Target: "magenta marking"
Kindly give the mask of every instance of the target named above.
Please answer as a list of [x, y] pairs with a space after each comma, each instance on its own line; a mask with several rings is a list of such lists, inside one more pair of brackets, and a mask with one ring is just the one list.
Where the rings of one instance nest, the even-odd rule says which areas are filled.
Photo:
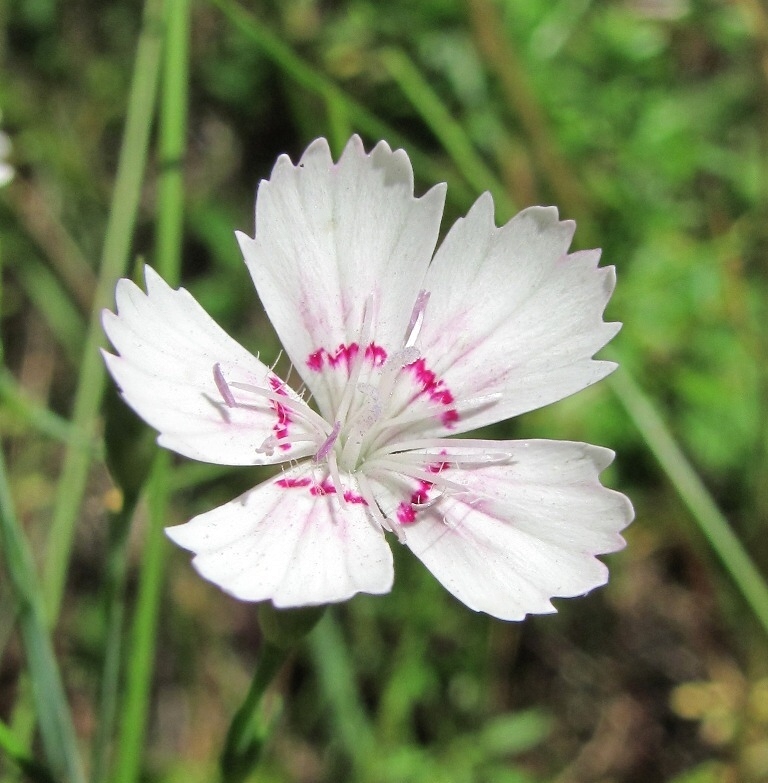
[[[284, 488], [304, 488], [309, 487], [310, 494], [317, 497], [321, 497], [327, 495], [336, 494], [337, 490], [333, 483], [327, 478], [319, 483], [315, 483], [308, 477], [300, 478], [287, 478], [279, 479], [274, 483]], [[351, 504], [367, 505], [367, 501], [361, 496], [349, 490], [345, 490], [343, 494], [345, 501]]]
[[[308, 356], [307, 365], [310, 369], [316, 372], [322, 371], [326, 366], [333, 369], [343, 365], [349, 373], [354, 362], [360, 351], [360, 346], [355, 342], [348, 344], [340, 344], [333, 352], [323, 348], [319, 348]], [[371, 366], [376, 367], [383, 365], [387, 357], [386, 349], [372, 342], [366, 347], [363, 355], [365, 359]]]
[[416, 521], [416, 512], [410, 504], [405, 502], [401, 502], [398, 507], [396, 512], [398, 520], [401, 524], [410, 524]]
[[219, 363], [215, 363], [213, 366], [213, 377], [218, 390], [227, 406], [232, 407], [236, 407], [236, 402], [231, 390], [224, 377]]
[[[423, 506], [429, 502], [429, 493], [435, 487], [432, 482], [424, 480], [419, 480], [417, 486], [410, 495], [408, 502], [403, 501], [397, 506], [396, 515], [399, 522], [404, 525], [411, 524], [417, 521], [417, 515], [421, 511]], [[437, 473], [449, 463], [436, 463], [426, 467], [430, 472]]]
[[306, 477], [302, 478], [286, 478], [278, 479], [275, 483], [279, 486], [286, 488], [305, 487], [311, 485], [311, 480]]
[[[272, 428], [278, 441], [287, 437], [289, 433], [289, 426], [293, 421], [289, 408], [274, 400], [270, 400], [270, 405], [277, 415], [277, 421]], [[270, 386], [277, 395], [287, 396], [285, 385], [277, 376], [271, 375], [268, 380]], [[291, 448], [290, 443], [279, 443], [279, 448], [285, 451]]]
[[430, 400], [446, 407], [440, 417], [442, 423], [450, 429], [459, 419], [459, 413], [453, 405], [454, 397], [443, 380], [438, 378], [435, 373], [427, 368], [426, 361], [423, 357], [405, 366], [405, 369], [410, 370], [421, 387], [419, 394], [428, 396]]
[[[441, 462], [431, 463], [425, 466], [427, 471], [431, 473], [441, 473], [445, 469], [452, 467], [450, 462], [446, 461], [439, 461]], [[445, 449], [440, 453], [445, 454]]]
[[367, 347], [365, 353], [365, 357], [375, 368], [383, 365], [387, 358], [387, 354], [384, 348], [371, 342]]

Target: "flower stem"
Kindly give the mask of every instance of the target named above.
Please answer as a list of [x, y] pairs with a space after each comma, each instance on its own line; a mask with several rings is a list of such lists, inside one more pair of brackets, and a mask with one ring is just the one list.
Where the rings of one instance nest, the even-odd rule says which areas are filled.
[[290, 654], [290, 649], [278, 646], [270, 642], [265, 642], [250, 688], [243, 703], [235, 715], [228, 731], [220, 761], [220, 765], [223, 783], [241, 783], [250, 773], [259, 760], [264, 740], [264, 730], [261, 721], [260, 705], [266, 690]]

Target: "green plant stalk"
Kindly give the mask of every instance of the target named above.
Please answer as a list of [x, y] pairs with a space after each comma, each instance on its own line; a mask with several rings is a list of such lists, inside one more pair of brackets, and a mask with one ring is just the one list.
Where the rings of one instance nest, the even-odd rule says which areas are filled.
[[326, 109], [329, 131], [328, 136], [329, 142], [334, 158], [338, 158], [341, 154], [348, 140], [353, 132], [349, 120], [348, 113], [345, 106], [334, 96], [329, 95], [326, 99]]
[[355, 773], [351, 779], [362, 780], [366, 779], [365, 771], [369, 762], [372, 758], [375, 745], [374, 733], [355, 684], [357, 680], [341, 630], [332, 613], [328, 611], [308, 639], [311, 655], [321, 690], [330, 708], [334, 724], [334, 732], [351, 763]]
[[436, 163], [426, 154], [417, 149], [408, 139], [385, 123], [293, 52], [291, 48], [258, 22], [251, 14], [229, 0], [212, 0], [234, 26], [257, 45], [289, 78], [308, 91], [322, 98], [326, 104], [344, 108], [352, 124], [361, 132], [375, 139], [385, 139], [392, 145], [406, 148], [415, 169], [426, 182], [451, 181], [447, 196], [458, 208], [464, 208], [474, 201], [474, 195], [461, 179], [457, 181], [454, 170]]
[[768, 585], [710, 495], [705, 486], [676, 442], [661, 416], [648, 398], [625, 370], [620, 370], [611, 376], [610, 380], [613, 390], [643, 437], [651, 451], [674, 486], [702, 532], [747, 602], [761, 625], [768, 633]]
[[186, 149], [188, 91], [189, 31], [189, 19], [188, 0], [167, 0], [167, 29], [159, 137], [159, 151], [160, 173], [158, 184], [158, 209], [157, 240], [155, 250], [157, 269], [169, 284], [175, 285], [179, 283], [184, 221], [184, 160]]
[[260, 707], [264, 694], [290, 653], [290, 648], [264, 642], [255, 673], [245, 700], [235, 715], [228, 731], [220, 759], [220, 767], [222, 783], [242, 783], [253, 770], [260, 757], [263, 739], [262, 717]]
[[[89, 441], [95, 436], [97, 416], [105, 384], [104, 366], [98, 349], [102, 342], [101, 309], [111, 304], [116, 281], [127, 269], [131, 242], [136, 221], [154, 110], [162, 41], [162, 18], [163, 0], [146, 0], [143, 15], [143, 25], [139, 40], [116, 179], [100, 264], [98, 281], [80, 369], [74, 406], [73, 425], [84, 440]], [[62, 471], [58, 484], [52, 522], [48, 539], [43, 579], [44, 600], [49, 623], [54, 625], [58, 616], [70, 557], [74, 530], [82, 500], [90, 464], [90, 455], [71, 443], [66, 449]]]
[[469, 185], [478, 193], [488, 190], [492, 193], [497, 209], [506, 221], [515, 213], [515, 207], [505, 187], [479, 155], [460, 122], [456, 121], [440, 98], [408, 56], [400, 50], [390, 48], [382, 51], [380, 57], [387, 70], [411, 104], [446, 150]]
[[[3, 455], [0, 449], [0, 534], [6, 569], [10, 579], [18, 608], [18, 622], [25, 649], [28, 669], [32, 685], [32, 696], [36, 709], [46, 760], [55, 776], [70, 783], [84, 783], [85, 779], [78, 752], [76, 736], [47, 626], [42, 595], [27, 541], [15, 515]], [[24, 746], [23, 740], [14, 738], [19, 748]]]
[[103, 455], [98, 441], [84, 441], [69, 421], [36, 402], [25, 392], [7, 368], [0, 366], [0, 405], [13, 416], [13, 420], [46, 436], [64, 443], [72, 443], [74, 447], [90, 452], [92, 457]]
[[145, 742], [150, 690], [156, 645], [156, 633], [165, 558], [165, 539], [164, 534], [170, 466], [170, 454], [161, 451], [156, 457], [147, 486], [149, 513], [148, 527], [144, 546], [138, 596], [130, 641], [130, 653], [126, 677], [124, 702], [120, 708], [120, 726], [115, 773], [111, 780], [115, 783], [134, 783], [139, 779]]
[[[115, 781], [119, 783], [135, 783], [139, 777], [146, 735], [149, 698], [155, 656], [157, 625], [166, 551], [164, 532], [167, 516], [171, 466], [170, 455], [162, 451], [155, 458], [148, 484], [149, 522], [140, 577], [139, 593], [132, 634], [131, 655], [126, 684], [126, 695], [121, 724]], [[158, 272], [172, 285], [179, 282], [184, 215], [183, 159], [186, 149], [189, 17], [188, 0], [167, 0], [166, 37], [161, 101], [159, 138], [161, 170], [158, 186], [158, 224], [156, 262]]]
[[579, 221], [581, 238], [588, 242], [594, 234], [590, 214], [588, 194], [563, 158], [554, 135], [529, 83], [521, 61], [510, 40], [504, 33], [504, 25], [496, 5], [490, 0], [466, 0], [470, 21], [479, 52], [489, 67], [496, 75], [510, 111], [518, 118], [526, 134], [531, 150], [540, 170], [546, 177], [558, 202], [565, 211]]
[[110, 744], [115, 730], [120, 680], [120, 668], [125, 606], [124, 588], [127, 569], [127, 546], [130, 523], [137, 504], [126, 499], [123, 508], [110, 519], [108, 556], [106, 565], [107, 581], [105, 588], [106, 620], [106, 638], [99, 697], [98, 718], [92, 751], [90, 783], [104, 783], [108, 778]]
[[0, 720], [0, 748], [5, 754], [7, 758], [12, 760], [26, 777], [34, 783], [57, 783], [47, 770], [28, 756], [22, 742], [17, 738], [8, 726]]

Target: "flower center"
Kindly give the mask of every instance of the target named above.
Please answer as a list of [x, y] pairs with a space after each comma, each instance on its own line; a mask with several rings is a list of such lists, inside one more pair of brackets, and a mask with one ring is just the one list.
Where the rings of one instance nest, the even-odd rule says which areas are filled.
[[418, 295], [400, 349], [389, 355], [385, 348], [372, 341], [373, 302], [369, 300], [364, 311], [358, 342], [339, 345], [334, 351], [321, 347], [309, 354], [307, 365], [312, 372], [344, 375], [341, 394], [332, 417], [333, 428], [314, 456], [317, 462], [327, 461], [332, 472], [337, 469], [351, 474], [360, 470], [367, 459], [418, 422], [438, 417], [445, 426], [451, 427], [459, 418], [452, 395], [446, 384], [431, 371], [415, 344], [424, 321], [429, 292], [421, 291]]

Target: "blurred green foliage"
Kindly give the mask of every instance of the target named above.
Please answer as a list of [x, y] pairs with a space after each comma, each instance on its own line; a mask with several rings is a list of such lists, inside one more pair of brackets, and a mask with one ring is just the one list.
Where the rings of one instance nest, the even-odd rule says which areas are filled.
[[[265, 1], [199, 0], [191, 6], [188, 126], [184, 162], [185, 211], [181, 280], [224, 328], [270, 361], [280, 348], [250, 286], [232, 231], [252, 232], [254, 188], [282, 152], [297, 156], [314, 137], [326, 135], [337, 154], [350, 133], [407, 147], [421, 192], [441, 178], [449, 183], [444, 231], [485, 188], [495, 193], [499, 222], [530, 203], [556, 203], [578, 222], [576, 246], [602, 246], [605, 263], [617, 265], [619, 284], [608, 315], [625, 323], [613, 349], [651, 399], [759, 567], [768, 569], [768, 282], [768, 149], [768, 10], [756, 0], [515, 0]], [[493, 436], [570, 438], [606, 444], [619, 453], [606, 481], [632, 496], [638, 512], [626, 552], [610, 558], [612, 583], [594, 596], [560, 604], [561, 614], [509, 626], [475, 615], [452, 599], [404, 550], [396, 552], [397, 581], [390, 597], [361, 596], [329, 612], [276, 683], [263, 709], [268, 748], [258, 781], [557, 783], [597, 782], [754, 783], [767, 779], [766, 722], [747, 705], [768, 672], [764, 636], [645, 444], [649, 433], [627, 416], [618, 393], [605, 383], [561, 403], [492, 429]], [[133, 616], [148, 513], [140, 503], [130, 535], [113, 531], [122, 500], [104, 468], [103, 450], [69, 425], [113, 189], [142, 10], [137, 2], [17, 0], [0, 7], [0, 109], [13, 145], [14, 182], [0, 192], [3, 375], [0, 379], [0, 426], [16, 508], [42, 570], [64, 446], [91, 449], [94, 461], [82, 506], [56, 640], [76, 727], [84, 747], [98, 734], [100, 668], [110, 633], [103, 587], [114, 577], [116, 537], [127, 579], [126, 609]], [[261, 644], [255, 608], [226, 598], [193, 575], [184, 553], [172, 552], [163, 587], [143, 780], [210, 782], [229, 721], [244, 696]], [[228, 499], [265, 477], [260, 470], [229, 471], [180, 461], [171, 468], [169, 524]], [[7, 575], [0, 569], [0, 717], [24, 737], [25, 678]], [[131, 250], [132, 275], [153, 258], [161, 162], [153, 139]], [[682, 708], [678, 688], [693, 683], [721, 683], [733, 729], [724, 735], [706, 731], [711, 711]], [[13, 780], [13, 767], [0, 761], [2, 780]]]

